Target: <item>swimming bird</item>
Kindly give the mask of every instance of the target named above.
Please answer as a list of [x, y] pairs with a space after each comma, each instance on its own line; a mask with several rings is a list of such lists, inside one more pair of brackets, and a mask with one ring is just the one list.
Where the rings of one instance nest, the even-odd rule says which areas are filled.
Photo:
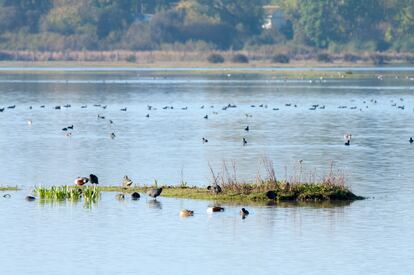
[[98, 114], [98, 118], [103, 119], [105, 119], [105, 116], [100, 116], [102, 115]]
[[344, 135], [345, 143], [346, 146], [350, 146], [351, 138], [352, 138], [352, 134], [350, 134], [348, 133]]
[[41, 105], [40, 108], [45, 108], [45, 105]]
[[121, 193], [119, 194], [118, 194], [115, 196], [117, 200], [124, 200], [125, 199], [125, 195]]
[[248, 126], [243, 130], [248, 131], [249, 131], [249, 126]]
[[62, 128], [62, 131], [66, 131], [69, 130], [65, 127], [66, 128]]
[[0, 112], [4, 112], [5, 108], [0, 108]]
[[208, 143], [208, 140], [207, 139], [203, 137], [202, 139], [203, 143]]
[[87, 105], [82, 105], [81, 108], [87, 108]]
[[224, 208], [218, 206], [214, 206], [212, 207], [208, 207], [207, 210], [208, 213], [219, 212], [223, 212], [224, 210]]
[[91, 184], [99, 184], [98, 177], [96, 175], [92, 174], [89, 175], [89, 180]]
[[409, 141], [411, 145], [414, 141], [414, 140], [411, 136], [409, 140]]
[[60, 110], [61, 108], [61, 106], [55, 106], [56, 111], [57, 110]]
[[3, 198], [10, 198], [12, 196], [9, 194], [5, 194], [4, 193]]
[[161, 188], [157, 188], [151, 189], [147, 191], [147, 195], [153, 198], [154, 198], [155, 201], [156, 197], [160, 195], [163, 189], [161, 186]]
[[72, 125], [70, 126], [68, 126], [67, 129], [73, 129], [75, 127]]
[[151, 115], [147, 114], [146, 117], [149, 118], [150, 116]]
[[13, 109], [17, 106], [15, 105], [11, 105], [13, 106], [9, 106], [6, 108], [11, 109]]
[[180, 211], [180, 217], [187, 217], [192, 216], [194, 215], [194, 211], [186, 209], [184, 209]]
[[108, 123], [113, 124], [113, 121], [111, 120], [108, 121], [110, 122]]
[[121, 108], [120, 111], [127, 111], [127, 110], [126, 106], [125, 108]]
[[133, 183], [133, 182], [126, 174], [123, 178], [122, 186], [126, 188], [131, 186]]
[[243, 145], [244, 147], [247, 143], [247, 141], [244, 137], [243, 139]]
[[32, 125], [32, 120], [30, 119], [27, 121], [28, 125]]
[[75, 184], [76, 185], [81, 186], [85, 184], [89, 181], [89, 179], [85, 177], [80, 177], [76, 178], [74, 182]]
[[140, 194], [137, 192], [135, 192], [131, 194], [131, 199], [134, 200], [138, 200], [140, 198]]
[[240, 215], [241, 215], [243, 219], [248, 215], [249, 215], [249, 211], [244, 208], [243, 207], [240, 211]]
[[211, 191], [215, 194], [217, 194], [221, 192], [222, 192], [222, 188], [217, 184], [212, 185], [214, 186], [209, 186], [208, 185], [207, 190]]
[[115, 133], [112, 132], [110, 135], [110, 138], [113, 139], [116, 137]]
[[204, 117], [204, 119], [208, 119], [208, 115], [206, 114]]
[[36, 198], [33, 196], [29, 196], [31, 195], [27, 196], [24, 198], [28, 201], [34, 201]]

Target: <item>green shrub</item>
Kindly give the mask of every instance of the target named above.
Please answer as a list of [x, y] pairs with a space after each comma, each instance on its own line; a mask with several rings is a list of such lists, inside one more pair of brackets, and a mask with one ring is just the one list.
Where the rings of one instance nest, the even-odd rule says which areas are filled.
[[136, 63], [137, 59], [135, 55], [131, 54], [132, 55], [129, 55], [126, 57], [126, 61], [130, 63]]
[[317, 61], [322, 62], [328, 63], [332, 62], [332, 60], [330, 56], [326, 53], [321, 53], [317, 55]]
[[213, 63], [224, 63], [224, 61], [225, 61], [223, 56], [219, 54], [210, 54], [207, 58], [208, 62]]
[[247, 56], [243, 54], [237, 54], [232, 57], [231, 61], [235, 63], [249, 63], [249, 60]]
[[290, 62], [290, 59], [288, 55], [282, 54], [278, 54], [272, 57], [272, 62], [277, 63], [279, 63], [286, 64]]

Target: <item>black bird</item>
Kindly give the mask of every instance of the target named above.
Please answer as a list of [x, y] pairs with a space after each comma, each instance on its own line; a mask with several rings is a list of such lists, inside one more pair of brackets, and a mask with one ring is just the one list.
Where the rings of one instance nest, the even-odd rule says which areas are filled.
[[155, 201], [156, 197], [160, 195], [163, 189], [162, 187], [160, 188], [155, 188], [148, 191], [147, 190], [147, 195], [153, 198], [154, 198]]
[[132, 193], [131, 196], [132, 200], [138, 200], [140, 198], [140, 194], [136, 192]]
[[216, 184], [212, 186], [208, 186], [207, 188], [208, 190], [214, 192], [212, 193], [217, 194], [221, 192], [222, 192], [222, 188], [217, 184]]
[[62, 128], [62, 131], [67, 131], [69, 129], [65, 127], [66, 128]]
[[113, 121], [111, 120], [108, 121], [110, 122], [108, 123], [113, 124]]
[[68, 126], [67, 129], [73, 129], [75, 127], [72, 125], [70, 126]]
[[247, 143], [246, 139], [244, 137], [243, 139], [243, 145], [244, 147]]
[[409, 140], [409, 141], [411, 145], [414, 141], [412, 137], [411, 136]]
[[89, 179], [90, 183], [93, 184], [99, 184], [98, 179], [98, 177], [96, 175], [92, 174], [90, 174]]
[[123, 111], [127, 111], [127, 110], [126, 106], [125, 108], [122, 108], [119, 110]]
[[105, 119], [105, 116], [102, 116], [98, 114], [98, 118], [103, 119]]
[[17, 106], [15, 105], [11, 105], [13, 106], [8, 106], [9, 109], [13, 109]]
[[45, 108], [45, 105], [41, 105], [40, 108]]
[[32, 196], [27, 196], [24, 198], [28, 201], [34, 201], [36, 198]]
[[248, 126], [243, 130], [248, 131], [249, 131], [249, 126]]
[[10, 198], [12, 196], [10, 194], [7, 194], [3, 195], [3, 198]]
[[343, 144], [346, 146], [350, 146], [350, 140], [348, 140]]
[[61, 108], [61, 106], [55, 106], [56, 111], [57, 110], [60, 110]]
[[208, 119], [208, 115], [206, 114], [204, 117], [204, 119]]
[[240, 215], [242, 216], [242, 219], [245, 219], [248, 214], [249, 216], [249, 211], [244, 208], [243, 207], [240, 211]]
[[266, 192], [266, 194], [267, 198], [272, 200], [276, 199], [277, 194], [276, 193], [275, 191], [270, 191]]
[[0, 108], [0, 112], [4, 112], [5, 108]]
[[146, 117], [149, 118], [150, 116], [151, 115], [147, 114]]
[[202, 139], [203, 143], [208, 143], [208, 140], [207, 139], [203, 137]]
[[82, 105], [81, 108], [87, 108], [87, 105]]

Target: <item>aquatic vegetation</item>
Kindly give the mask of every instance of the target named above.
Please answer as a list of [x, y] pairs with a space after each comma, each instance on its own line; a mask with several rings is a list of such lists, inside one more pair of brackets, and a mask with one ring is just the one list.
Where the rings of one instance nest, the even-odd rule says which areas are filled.
[[54, 201], [62, 201], [66, 200], [73, 201], [79, 201], [82, 197], [85, 203], [96, 203], [100, 197], [100, 190], [95, 186], [87, 186], [83, 187], [75, 186], [53, 186], [49, 187], [36, 187], [34, 190], [34, 194], [38, 196], [41, 200]]
[[0, 186], [0, 191], [18, 191], [21, 189], [16, 186]]

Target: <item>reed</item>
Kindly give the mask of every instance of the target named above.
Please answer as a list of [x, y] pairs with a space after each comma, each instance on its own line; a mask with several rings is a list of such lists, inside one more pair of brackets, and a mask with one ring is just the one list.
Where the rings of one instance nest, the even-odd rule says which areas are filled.
[[73, 201], [79, 201], [82, 197], [86, 203], [96, 203], [100, 197], [100, 190], [95, 186], [87, 186], [83, 187], [73, 186], [53, 186], [51, 187], [36, 187], [34, 190], [34, 194], [38, 196], [41, 200], [54, 201], [62, 201], [66, 200]]

